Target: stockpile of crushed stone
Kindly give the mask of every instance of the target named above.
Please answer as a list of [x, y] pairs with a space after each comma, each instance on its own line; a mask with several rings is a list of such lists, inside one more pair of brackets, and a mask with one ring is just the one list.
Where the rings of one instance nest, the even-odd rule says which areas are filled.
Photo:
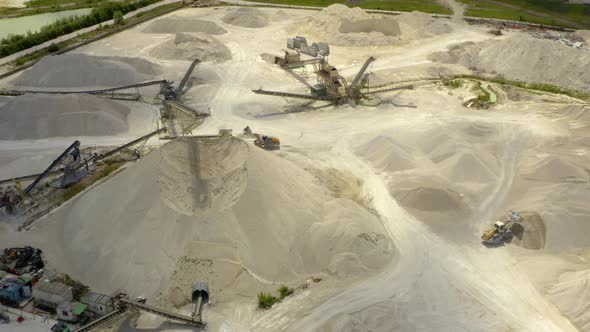
[[269, 19], [267, 15], [263, 12], [257, 9], [249, 8], [239, 8], [235, 9], [231, 9], [230, 12], [223, 16], [221, 19], [224, 23], [231, 25], [249, 28], [258, 28], [263, 27], [268, 25]]
[[31, 68], [25, 71], [17, 78], [12, 83], [18, 86], [31, 87], [56, 88], [106, 87], [111, 87], [138, 83], [148, 80], [161, 73], [160, 66], [140, 58], [91, 56], [82, 54], [64, 54], [62, 55], [45, 57]]
[[530, 82], [546, 83], [581, 90], [590, 91], [590, 52], [580, 50], [549, 40], [535, 38], [525, 34], [519, 34], [501, 40], [493, 41], [487, 41], [479, 44], [467, 43], [451, 47], [449, 51], [436, 53], [430, 56], [431, 60], [447, 63], [459, 64], [485, 72], [502, 75], [508, 78]]
[[204, 33], [177, 33], [173, 39], [164, 42], [152, 49], [150, 55], [156, 58], [166, 60], [193, 60], [197, 58], [203, 61], [207, 61], [222, 62], [231, 59], [231, 53], [226, 46], [215, 38]]
[[452, 28], [450, 22], [432, 18], [429, 14], [418, 12], [405, 13], [395, 17], [368, 13], [359, 7], [351, 8], [341, 4], [334, 4], [307, 18], [290, 26], [290, 30], [298, 34], [324, 41], [334, 45], [345, 46], [361, 46], [393, 44], [401, 40], [409, 41], [422, 38], [426, 38], [450, 32]]
[[215, 23], [210, 21], [206, 21], [192, 18], [188, 18], [177, 16], [172, 16], [157, 20], [144, 29], [143, 32], [154, 33], [167, 33], [171, 34], [183, 32], [200, 32], [212, 35], [220, 35], [228, 32]]
[[126, 132], [128, 128], [127, 117], [130, 111], [127, 107], [112, 101], [89, 95], [25, 95], [17, 97], [0, 108], [0, 140], [40, 139], [53, 137], [108, 136]]
[[[207, 139], [186, 137], [178, 139], [161, 147], [103, 184], [60, 209], [36, 229], [28, 233], [28, 243], [41, 247], [53, 266], [98, 289], [109, 290], [115, 285], [135, 294], [153, 295], [166, 291], [165, 283], [178, 268], [189, 268], [192, 262], [205, 262], [206, 266], [196, 264], [195, 269], [215, 272], [198, 274], [200, 279], [234, 297], [241, 293], [241, 282], [248, 274], [243, 267], [261, 278], [278, 282], [304, 279], [313, 273], [326, 272], [338, 277], [353, 276], [382, 267], [394, 256], [394, 248], [378, 218], [367, 210], [350, 199], [333, 197], [330, 191], [318, 184], [314, 176], [296, 165], [273, 154], [245, 143], [234, 137]], [[242, 270], [243, 278], [235, 277]], [[258, 283], [250, 287], [256, 291]]]
[[372, 15], [357, 7], [351, 8], [341, 4], [334, 4], [307, 18], [290, 26], [290, 30], [297, 34], [305, 36], [309, 39], [313, 37], [322, 42], [326, 42], [333, 45], [346, 46], [357, 46], [380, 45], [392, 44], [398, 41], [400, 32], [398, 22], [391, 18], [383, 18], [377, 15]]

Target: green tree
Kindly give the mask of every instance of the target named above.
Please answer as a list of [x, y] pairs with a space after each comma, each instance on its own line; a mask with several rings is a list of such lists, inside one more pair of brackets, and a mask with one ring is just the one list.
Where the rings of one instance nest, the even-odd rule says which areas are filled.
[[120, 11], [115, 11], [113, 14], [114, 24], [117, 25], [124, 25], [125, 23], [123, 16], [123, 13]]

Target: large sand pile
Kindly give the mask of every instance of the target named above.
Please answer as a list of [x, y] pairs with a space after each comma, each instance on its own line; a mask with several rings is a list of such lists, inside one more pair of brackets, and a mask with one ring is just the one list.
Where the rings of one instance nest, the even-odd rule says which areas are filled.
[[247, 180], [247, 170], [245, 166], [248, 150], [247, 144], [242, 141], [228, 140], [218, 141], [204, 141], [199, 144], [190, 144], [191, 138], [180, 138], [170, 143], [161, 152], [160, 173], [160, 181], [161, 199], [169, 207], [184, 215], [208, 214], [215, 213], [231, 208], [240, 197], [245, 188]]
[[538, 213], [532, 212], [521, 212], [522, 222], [516, 223], [511, 227], [514, 237], [511, 242], [512, 243], [525, 248], [538, 250], [545, 248], [546, 236], [546, 228], [542, 218]]
[[432, 18], [429, 14], [417, 12], [405, 13], [394, 18], [388, 16], [368, 13], [359, 7], [351, 8], [341, 4], [334, 4], [300, 22], [291, 25], [291, 30], [298, 34], [316, 38], [334, 45], [345, 46], [361, 46], [394, 44], [400, 40], [412, 40], [420, 38], [426, 38], [446, 33], [452, 30], [450, 23]]
[[24, 95], [16, 98], [0, 108], [0, 140], [39, 139], [53, 137], [86, 136], [107, 136], [122, 133], [128, 131], [127, 117], [130, 111], [127, 107], [112, 101], [89, 95]]
[[[22, 239], [41, 247], [55, 267], [105, 292], [121, 287], [133, 294], [151, 295], [168, 286], [166, 281], [177, 268], [181, 274], [207, 281], [235, 296], [245, 275], [252, 273], [263, 279], [275, 281], [297, 280], [322, 271], [338, 276], [347, 276], [378, 268], [391, 259], [393, 248], [378, 218], [350, 199], [333, 197], [328, 190], [320, 186], [312, 175], [291, 163], [263, 150], [247, 146], [237, 138], [204, 139], [185, 138], [165, 145], [105, 183], [58, 210], [36, 229], [28, 233], [33, 239]], [[218, 284], [221, 271], [229, 272], [223, 276], [225, 284]], [[194, 269], [198, 274], [188, 273]]]
[[173, 16], [160, 19], [152, 23], [142, 31], [150, 33], [167, 33], [171, 34], [183, 32], [200, 32], [213, 35], [219, 35], [227, 33], [227, 31], [219, 26], [215, 22], [201, 20], [192, 18], [188, 18], [177, 16]]
[[559, 156], [547, 156], [543, 158], [528, 159], [522, 162], [520, 166], [522, 169], [522, 175], [524, 179], [540, 181], [557, 182], [587, 182], [589, 178], [588, 174], [583, 166], [578, 164], [570, 158]]
[[164, 42], [152, 49], [150, 55], [158, 59], [171, 60], [194, 60], [196, 57], [202, 61], [209, 61], [222, 62], [231, 59], [231, 54], [228, 48], [222, 43], [215, 38], [203, 33], [195, 33], [191, 34], [185, 33], [177, 33], [173, 39]]
[[442, 172], [450, 181], [464, 183], [484, 183], [493, 182], [497, 177], [497, 176], [494, 170], [498, 162], [485, 153], [477, 154], [469, 151], [456, 153], [449, 157], [438, 165], [442, 168]]
[[590, 331], [590, 268], [578, 271], [569, 271], [560, 275], [556, 283], [549, 288], [548, 293], [549, 299], [578, 327], [580, 331]]
[[249, 28], [258, 28], [263, 27], [268, 25], [269, 19], [267, 15], [263, 12], [257, 9], [249, 8], [238, 8], [232, 10], [221, 18], [222, 21], [227, 24], [237, 26]]
[[416, 166], [412, 153], [405, 147], [400, 144], [390, 137], [384, 136], [377, 136], [377, 137], [360, 146], [356, 150], [357, 154], [370, 162], [376, 168], [381, 171], [394, 172], [407, 170], [415, 168]]
[[431, 55], [430, 59], [441, 62], [461, 64], [467, 67], [473, 67], [478, 70], [493, 74], [499, 74], [508, 78], [531, 82], [547, 83], [582, 90], [590, 90], [590, 53], [580, 50], [549, 40], [535, 38], [525, 34], [518, 34], [501, 40], [477, 44], [467, 43], [452, 47], [446, 52], [441, 52]]
[[23, 72], [13, 83], [18, 86], [44, 87], [49, 88], [65, 87], [69, 88], [92, 87], [101, 86], [110, 87], [138, 83], [150, 79], [159, 74], [160, 70], [159, 66], [146, 60], [138, 58], [89, 56], [81, 54], [65, 54], [61, 55], [45, 57], [30, 69]]
[[300, 22], [296, 22], [291, 26], [291, 30], [301, 35], [317, 38], [330, 44], [344, 46], [354, 46], [383, 45], [395, 43], [399, 40], [398, 36], [400, 32], [398, 24], [394, 19], [388, 18], [382, 18], [376, 15], [372, 15], [357, 7], [351, 8], [341, 4], [334, 4], [307, 18]]

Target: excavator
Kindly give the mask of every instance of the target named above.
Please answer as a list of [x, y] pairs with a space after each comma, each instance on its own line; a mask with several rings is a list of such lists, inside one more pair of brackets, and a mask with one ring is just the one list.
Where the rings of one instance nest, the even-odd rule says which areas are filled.
[[514, 236], [511, 229], [514, 223], [522, 221], [522, 217], [517, 213], [511, 210], [508, 215], [508, 219], [505, 221], [497, 221], [494, 223], [492, 228], [485, 230], [481, 236], [482, 242], [488, 244], [499, 245], [503, 241], [509, 241]]
[[255, 139], [254, 144], [257, 146], [266, 150], [276, 150], [280, 149], [280, 142], [279, 138], [271, 136], [262, 135], [257, 133], [253, 133], [250, 127], [246, 126], [243, 131], [244, 135], [254, 137]]
[[276, 150], [280, 149], [280, 141], [277, 137], [262, 135], [255, 133], [253, 134], [256, 139], [254, 142], [255, 145], [264, 149], [269, 150]]

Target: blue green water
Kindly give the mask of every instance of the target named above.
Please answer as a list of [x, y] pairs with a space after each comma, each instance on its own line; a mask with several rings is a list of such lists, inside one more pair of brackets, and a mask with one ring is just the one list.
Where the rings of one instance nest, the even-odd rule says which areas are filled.
[[91, 10], [90, 8], [80, 9], [41, 14], [14, 18], [0, 19], [0, 40], [10, 34], [24, 34], [28, 31], [35, 32], [39, 30], [43, 26], [51, 23], [60, 18], [72, 16], [79, 16], [89, 14]]

